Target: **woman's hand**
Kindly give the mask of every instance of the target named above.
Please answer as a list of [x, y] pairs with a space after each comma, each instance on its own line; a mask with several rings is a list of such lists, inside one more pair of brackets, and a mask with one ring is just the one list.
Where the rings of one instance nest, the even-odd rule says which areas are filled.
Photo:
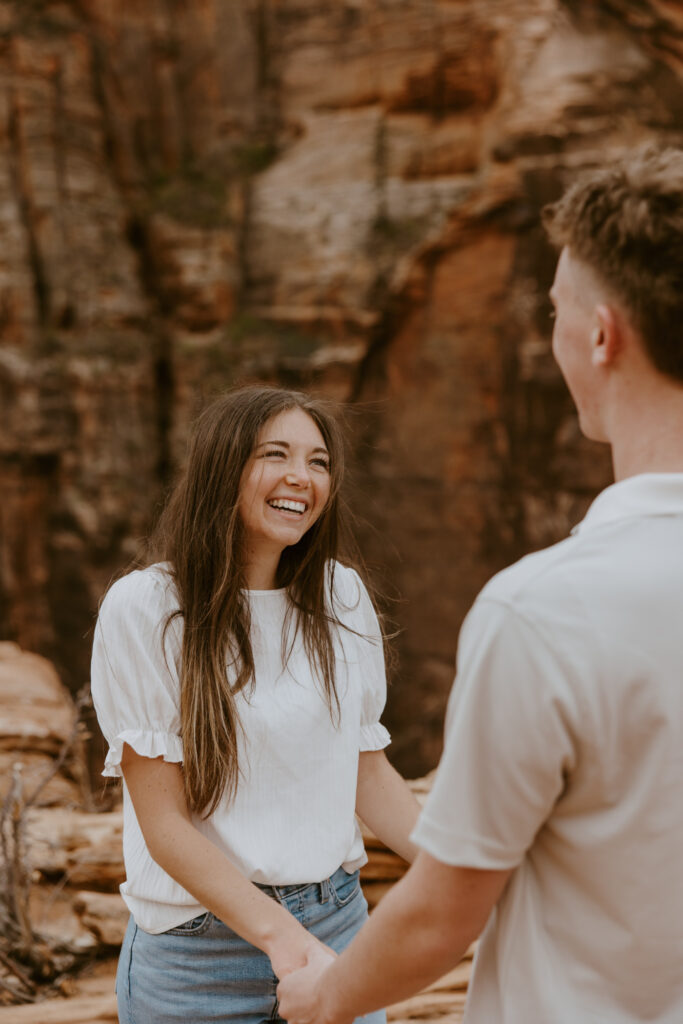
[[323, 964], [327, 966], [333, 961], [337, 954], [301, 926], [301, 935], [297, 934], [296, 938], [291, 934], [277, 936], [267, 951], [270, 957], [274, 973], [281, 980], [293, 972], [314, 964]]

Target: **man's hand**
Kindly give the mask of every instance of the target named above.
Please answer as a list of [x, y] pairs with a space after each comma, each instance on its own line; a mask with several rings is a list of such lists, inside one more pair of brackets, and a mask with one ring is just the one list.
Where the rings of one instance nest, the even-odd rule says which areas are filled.
[[312, 948], [306, 966], [289, 974], [280, 981], [277, 990], [279, 1003], [278, 1014], [291, 1024], [351, 1024], [352, 1018], [347, 1019], [334, 1016], [331, 1008], [325, 1006], [326, 1001], [325, 976], [327, 970], [334, 961], [335, 955], [320, 944], [319, 948]]

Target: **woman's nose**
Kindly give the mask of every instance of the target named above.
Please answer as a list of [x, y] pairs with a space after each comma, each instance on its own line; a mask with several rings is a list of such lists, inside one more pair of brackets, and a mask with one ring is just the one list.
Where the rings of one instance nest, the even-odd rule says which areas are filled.
[[308, 471], [306, 465], [294, 467], [289, 468], [285, 476], [285, 481], [288, 485], [295, 486], [307, 486], [310, 481]]

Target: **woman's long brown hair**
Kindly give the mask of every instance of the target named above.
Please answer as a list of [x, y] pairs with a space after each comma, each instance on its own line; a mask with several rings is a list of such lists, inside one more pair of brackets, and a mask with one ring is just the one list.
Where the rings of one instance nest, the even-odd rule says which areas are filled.
[[238, 506], [241, 477], [263, 426], [281, 412], [298, 407], [312, 417], [323, 437], [330, 456], [330, 496], [321, 516], [296, 545], [284, 549], [278, 568], [276, 586], [286, 588], [291, 603], [283, 634], [283, 654], [288, 624], [293, 619], [312, 665], [322, 683], [332, 718], [340, 711], [335, 679], [332, 625], [336, 620], [332, 598], [334, 560], [338, 557], [346, 516], [340, 516], [340, 486], [343, 473], [343, 440], [338, 423], [325, 403], [299, 392], [250, 385], [230, 392], [213, 402], [196, 420], [184, 473], [173, 492], [150, 539], [148, 562], [165, 561], [174, 581], [184, 625], [180, 677], [180, 713], [186, 797], [191, 810], [209, 816], [221, 799], [233, 797], [239, 777], [238, 752], [239, 718], [236, 695], [254, 681], [254, 658], [250, 640], [250, 619], [244, 561], [243, 531]]

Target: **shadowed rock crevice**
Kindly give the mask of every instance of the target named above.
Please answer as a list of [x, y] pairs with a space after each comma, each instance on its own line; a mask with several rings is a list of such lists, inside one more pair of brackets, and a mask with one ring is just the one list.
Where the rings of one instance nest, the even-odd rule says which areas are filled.
[[26, 248], [31, 275], [36, 309], [39, 323], [42, 328], [48, 326], [50, 318], [50, 287], [48, 275], [34, 228], [36, 217], [31, 191], [28, 186], [26, 158], [22, 128], [22, 121], [20, 105], [16, 93], [10, 88], [8, 95], [8, 116], [9, 168], [15, 199], [20, 215], [20, 220], [25, 233]]

